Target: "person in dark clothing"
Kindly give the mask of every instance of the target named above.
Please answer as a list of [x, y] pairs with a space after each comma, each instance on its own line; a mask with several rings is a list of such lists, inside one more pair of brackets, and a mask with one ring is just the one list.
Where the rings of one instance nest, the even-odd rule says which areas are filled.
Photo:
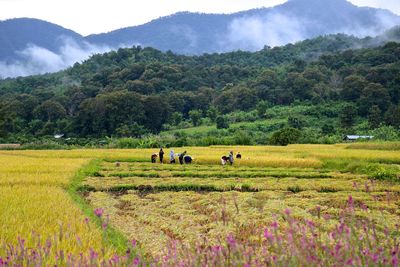
[[187, 155], [185, 156], [184, 157], [184, 163], [187, 164], [191, 164], [193, 159], [192, 158], [191, 156]]
[[239, 151], [236, 156], [237, 159], [241, 159], [242, 157], [241, 153]]
[[187, 152], [185, 151], [179, 155], [179, 161], [181, 165], [183, 164], [183, 160], [185, 155], [186, 155]]
[[160, 148], [159, 155], [160, 163], [163, 163], [163, 158], [164, 152], [162, 148]]
[[151, 155], [151, 161], [152, 163], [156, 163], [157, 155], [156, 153], [155, 153]]

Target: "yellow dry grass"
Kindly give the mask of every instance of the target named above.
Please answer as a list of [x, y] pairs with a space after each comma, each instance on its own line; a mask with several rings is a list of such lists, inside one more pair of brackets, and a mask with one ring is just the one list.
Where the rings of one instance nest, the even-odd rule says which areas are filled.
[[[206, 235], [216, 239], [232, 231], [244, 237], [253, 235], [250, 232], [274, 219], [274, 214], [290, 207], [296, 216], [303, 218], [311, 216], [316, 205], [320, 205], [326, 214], [335, 215], [346, 202], [348, 195], [353, 195], [355, 200], [364, 202], [372, 209], [367, 213], [360, 209], [359, 215], [377, 220], [380, 224], [393, 228], [400, 215], [398, 211], [400, 185], [378, 181], [370, 188], [370, 192], [364, 192], [363, 186], [367, 179], [364, 175], [343, 174], [329, 170], [333, 177], [305, 179], [293, 177], [282, 178], [264, 177], [239, 178], [234, 176], [225, 178], [213, 177], [213, 173], [282, 172], [323, 172], [324, 162], [328, 160], [382, 162], [400, 164], [400, 153], [395, 151], [360, 149], [353, 149], [344, 143], [343, 145], [292, 145], [285, 147], [262, 146], [258, 147], [243, 146], [231, 147], [222, 146], [174, 148], [175, 153], [180, 153], [186, 150], [195, 160], [196, 165], [185, 166], [175, 165], [148, 165], [151, 153], [157, 153], [159, 149], [84, 149], [60, 151], [0, 151], [0, 242], [15, 242], [18, 236], [29, 240], [32, 231], [39, 233], [43, 238], [61, 233], [69, 236], [61, 241], [57, 248], [72, 253], [84, 252], [92, 247], [99, 251], [103, 245], [101, 230], [93, 224], [86, 225], [85, 217], [65, 191], [72, 177], [83, 165], [96, 158], [107, 160], [111, 163], [103, 163], [104, 174], [115, 172], [113, 161], [144, 161], [131, 165], [123, 163], [119, 171], [130, 172], [154, 172], [162, 174], [160, 178], [131, 177], [122, 179], [110, 177], [91, 177], [85, 182], [98, 188], [106, 187], [111, 185], [134, 184], [166, 185], [195, 183], [215, 186], [221, 188], [231, 184], [237, 184], [239, 188], [244, 184], [264, 191], [255, 193], [227, 192], [217, 192], [202, 194], [191, 192], [161, 192], [142, 196], [133, 191], [128, 194], [117, 197], [101, 192], [90, 193], [89, 199], [93, 208], [102, 207], [111, 217], [111, 222], [129, 238], [134, 238], [144, 244], [148, 252], [158, 251], [166, 240], [171, 237], [190, 242], [201, 236]], [[234, 167], [220, 167], [220, 156], [228, 154], [231, 150], [242, 154], [243, 158], [235, 161]], [[210, 173], [210, 177], [201, 178], [185, 177], [171, 177], [172, 172]], [[287, 188], [297, 186], [303, 191], [296, 194], [289, 192]], [[340, 192], [328, 193], [320, 192], [322, 188], [332, 188]], [[385, 191], [389, 191], [393, 194], [390, 201], [385, 201]], [[334, 224], [336, 220], [330, 220], [325, 222], [327, 229]], [[221, 213], [223, 209], [227, 212], [225, 219]], [[166, 149], [166, 160], [170, 149]], [[0, 255], [4, 252], [0, 245]], [[355, 189], [354, 182], [360, 186]]]
[[48, 158], [36, 158], [32, 156], [17, 156], [13, 153], [3, 152], [0, 158], [0, 256], [4, 253], [3, 243], [16, 244], [18, 237], [26, 240], [27, 247], [36, 247], [37, 233], [43, 242], [49, 237], [52, 241], [57, 240], [57, 244], [53, 248], [53, 254], [58, 250], [62, 250], [67, 253], [73, 253], [77, 255], [81, 252], [85, 252], [92, 248], [99, 250], [103, 247], [102, 232], [93, 222], [85, 223], [85, 217], [81, 211], [70, 198], [65, 190], [75, 172], [86, 163], [88, 163], [88, 159]]
[[[338, 214], [346, 205], [348, 197], [352, 195], [356, 202], [363, 202], [371, 209], [367, 212], [357, 208], [357, 216], [375, 221], [382, 231], [385, 227], [394, 230], [399, 219], [400, 214], [396, 213], [399, 196], [395, 196], [388, 202], [380, 202], [375, 200], [373, 195], [361, 192], [318, 193], [314, 191], [306, 191], [296, 194], [285, 191], [266, 191], [254, 193], [224, 192], [197, 193], [193, 192], [163, 192], [141, 195], [134, 191], [129, 191], [131, 193], [120, 196], [111, 195], [105, 192], [92, 192], [88, 199], [94, 207], [103, 207], [110, 216], [111, 223], [131, 239], [138, 240], [143, 246], [145, 252], [154, 256], [161, 252], [170, 238], [190, 244], [201, 240], [205, 237], [212, 242], [223, 240], [230, 232], [245, 240], [255, 238], [262, 229], [273, 221], [277, 220], [281, 223], [286, 223], [280, 215], [283, 210], [289, 208], [294, 217], [301, 219], [311, 219], [324, 229], [331, 230], [338, 222]], [[316, 206], [321, 206], [321, 218], [316, 217]], [[328, 214], [331, 219], [324, 219]]]
[[[17, 236], [26, 240], [28, 247], [35, 247], [37, 239], [31, 232], [34, 232], [40, 235], [44, 241], [48, 238], [53, 240], [55, 236], [58, 241], [56, 248], [75, 255], [89, 250], [89, 248], [94, 248], [98, 250], [103, 247], [101, 233], [97, 226], [91, 223], [85, 223], [85, 218], [82, 214], [80, 209], [75, 205], [63, 189], [56, 187], [38, 185], [28, 186], [19, 185], [15, 186], [0, 186], [0, 193], [1, 197], [0, 206], [0, 244], [6, 243], [11, 244], [16, 242]], [[2, 246], [0, 246], [0, 256], [1, 252]]]
[[57, 186], [64, 186], [68, 185], [70, 177], [84, 164], [89, 161], [86, 159], [77, 159], [55, 158], [38, 158], [22, 156], [10, 156], [0, 155], [0, 186], [7, 185], [13, 186], [18, 184], [27, 186], [30, 185]]
[[[290, 145], [285, 147], [267, 146], [222, 146], [200, 147], [171, 148], [176, 153], [180, 153], [186, 150], [188, 154], [194, 157], [197, 163], [206, 164], [219, 164], [220, 156], [229, 154], [229, 151], [240, 152], [243, 156], [242, 161], [236, 161], [236, 164], [246, 166], [296, 167], [311, 168], [320, 167], [325, 159], [363, 160], [366, 161], [391, 161], [400, 163], [400, 154], [398, 151], [386, 150], [351, 149], [348, 144], [338, 144], [336, 145]], [[106, 158], [112, 160], [126, 160], [133, 159], [143, 161], [150, 161], [150, 154], [158, 152], [158, 149], [75, 149], [77, 150], [23, 151], [0, 151], [0, 155], [14, 156], [18, 157], [22, 156], [26, 157], [41, 158], [74, 158], [79, 159]], [[165, 157], [167, 161], [170, 149], [166, 149], [166, 153]]]

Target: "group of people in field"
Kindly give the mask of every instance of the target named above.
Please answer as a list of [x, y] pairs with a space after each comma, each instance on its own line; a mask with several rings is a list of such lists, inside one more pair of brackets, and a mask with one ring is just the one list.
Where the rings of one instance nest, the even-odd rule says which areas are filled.
[[[221, 157], [221, 165], [226, 165], [228, 162], [231, 166], [232, 164], [233, 166], [234, 160], [233, 150], [232, 152], [231, 150], [227, 157], [226, 155], [225, 157], [225, 155]], [[236, 155], [236, 159], [241, 159], [242, 156], [240, 152], [239, 151]]]
[[[170, 164], [175, 164], [176, 162], [176, 156], [178, 159], [180, 164], [190, 164], [193, 162], [193, 158], [191, 156], [187, 155], [187, 151], [185, 151], [179, 154], [175, 154], [174, 150], [170, 150], [170, 161], [169, 159]], [[165, 151], [164, 153], [163, 148], [160, 148], [160, 150], [157, 155], [157, 153], [153, 153], [151, 156], [151, 161], [152, 163], [156, 163], [158, 157], [160, 163], [164, 163], [164, 157]], [[234, 158], [233, 151], [230, 151], [229, 155], [225, 157], [225, 155], [221, 157], [221, 165], [225, 165], [229, 163], [232, 166], [234, 162]], [[239, 151], [236, 155], [236, 159], [241, 159], [242, 157], [241, 153]]]
[[[176, 162], [176, 156], [178, 159], [180, 164], [191, 164], [193, 160], [193, 159], [191, 156], [187, 155], [187, 151], [185, 151], [179, 154], [175, 154], [175, 153], [172, 149], [170, 152], [170, 164], [175, 164]], [[152, 163], [156, 163], [157, 161], [157, 157], [159, 158], [159, 162], [162, 163], [164, 162], [164, 157], [165, 151], [164, 153], [163, 148], [161, 148], [158, 154], [156, 153], [152, 154], [151, 157], [151, 161]]]

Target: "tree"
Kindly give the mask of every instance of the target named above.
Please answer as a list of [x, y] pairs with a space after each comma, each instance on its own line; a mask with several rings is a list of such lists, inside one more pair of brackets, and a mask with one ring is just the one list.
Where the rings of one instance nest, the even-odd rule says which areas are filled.
[[106, 117], [106, 109], [105, 100], [99, 96], [95, 98], [89, 98], [83, 101], [80, 105], [78, 115], [76, 119], [76, 123], [77, 127], [82, 135], [93, 135], [97, 136], [108, 135], [107, 130], [107, 124], [105, 119]]
[[32, 120], [33, 118], [33, 110], [38, 106], [39, 102], [37, 98], [31, 95], [27, 94], [22, 94], [18, 96], [17, 95], [17, 100], [20, 101], [23, 107], [23, 113], [21, 114], [22, 118], [28, 121]]
[[126, 82], [125, 87], [128, 91], [131, 91], [146, 95], [149, 95], [155, 92], [154, 88], [151, 83], [147, 83], [143, 81], [139, 80], [130, 80]]
[[262, 100], [263, 101], [259, 101], [256, 106], [257, 113], [260, 119], [261, 118], [265, 118], [265, 116], [267, 109], [271, 106], [269, 102]]
[[311, 99], [313, 95], [312, 94], [312, 90], [313, 88], [316, 83], [303, 77], [304, 76], [298, 73], [289, 73], [286, 79], [286, 85], [290, 90], [296, 98], [303, 100]]
[[252, 139], [250, 133], [242, 130], [238, 130], [240, 131], [236, 131], [234, 135], [234, 141], [236, 145], [251, 145], [252, 143]]
[[391, 105], [385, 114], [385, 123], [396, 128], [400, 128], [400, 106]]
[[158, 132], [162, 129], [162, 125], [167, 122], [170, 114], [170, 108], [168, 104], [165, 99], [160, 96], [148, 96], [144, 101], [145, 121], [144, 125], [153, 132]]
[[329, 135], [334, 133], [335, 131], [335, 127], [331, 124], [325, 123], [321, 128], [322, 134], [325, 135]]
[[118, 91], [98, 96], [104, 101], [105, 107], [106, 117], [101, 119], [105, 121], [108, 134], [113, 134], [117, 128], [124, 124], [129, 126], [135, 123], [142, 123], [144, 119], [143, 104], [141, 97], [139, 94], [133, 92], [123, 91]]
[[272, 138], [271, 136], [270, 143], [273, 145], [279, 145], [284, 146], [298, 142], [301, 136], [301, 132], [297, 129], [289, 127], [288, 127], [277, 131], [273, 133]]
[[354, 125], [357, 114], [357, 112], [356, 107], [352, 104], [346, 104], [342, 109], [339, 115], [340, 123], [342, 128], [347, 129], [351, 128]]
[[256, 79], [254, 83], [254, 87], [256, 88], [257, 94], [260, 99], [268, 99], [269, 96], [271, 92], [271, 89], [276, 88], [278, 84], [278, 79], [276, 71], [275, 71], [271, 69], [267, 69], [262, 72]]
[[247, 111], [254, 107], [258, 101], [258, 98], [254, 90], [241, 86], [236, 86], [222, 92], [220, 96], [215, 100], [215, 104], [222, 113], [228, 113], [237, 110], [242, 110]]
[[37, 107], [33, 112], [36, 118], [40, 119], [43, 121], [54, 122], [59, 119], [64, 118], [66, 115], [66, 111], [64, 107], [59, 103], [55, 101], [51, 100], [47, 100]]
[[382, 121], [382, 113], [380, 109], [376, 104], [369, 109], [368, 122], [371, 129], [373, 129], [378, 128]]
[[139, 137], [145, 134], [146, 132], [146, 131], [143, 126], [138, 124], [135, 121], [133, 124], [129, 125], [124, 124], [117, 128], [115, 131], [116, 134], [121, 137]]
[[14, 122], [16, 117], [15, 114], [7, 112], [8, 111], [4, 108], [1, 108], [0, 106], [0, 137], [5, 137], [9, 134], [15, 131], [15, 126]]
[[289, 127], [299, 129], [303, 128], [305, 124], [305, 120], [302, 118], [298, 116], [289, 116], [288, 119], [288, 123]]
[[373, 105], [377, 105], [380, 109], [380, 110], [385, 112], [390, 105], [390, 96], [387, 90], [381, 84], [371, 83], [363, 90], [360, 100], [360, 111], [363, 116], [367, 115], [369, 110]]
[[354, 101], [360, 98], [362, 92], [367, 85], [368, 83], [363, 77], [356, 75], [350, 75], [344, 79], [342, 92], [341, 90], [340, 94], [341, 98], [347, 101]]
[[189, 112], [189, 116], [194, 126], [198, 126], [201, 118], [202, 118], [202, 112], [199, 110], [192, 110], [190, 111]]
[[209, 117], [212, 122], [216, 122], [216, 119], [218, 115], [218, 111], [216, 107], [212, 106], [207, 110], [207, 113], [208, 119]]
[[181, 123], [183, 119], [183, 115], [181, 113], [177, 112], [173, 112], [171, 115], [171, 116], [170, 120], [172, 124], [176, 126], [180, 124]]
[[218, 116], [216, 119], [216, 125], [217, 129], [225, 129], [229, 128], [229, 124], [227, 119], [223, 116]]

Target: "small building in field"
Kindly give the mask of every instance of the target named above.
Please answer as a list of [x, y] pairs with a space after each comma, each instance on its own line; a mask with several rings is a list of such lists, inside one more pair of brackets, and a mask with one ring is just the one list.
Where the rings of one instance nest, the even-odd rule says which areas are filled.
[[363, 139], [364, 140], [369, 140], [374, 138], [374, 136], [370, 136], [356, 135], [345, 135], [343, 139], [345, 141], [355, 141]]

